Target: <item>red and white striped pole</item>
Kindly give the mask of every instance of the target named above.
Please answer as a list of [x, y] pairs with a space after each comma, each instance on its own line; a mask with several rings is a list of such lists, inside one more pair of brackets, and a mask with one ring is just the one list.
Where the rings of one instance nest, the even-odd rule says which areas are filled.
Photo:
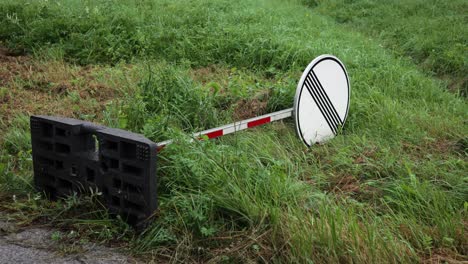
[[[210, 139], [216, 138], [222, 136], [233, 133], [250, 128], [258, 126], [287, 118], [292, 116], [293, 108], [287, 109], [275, 112], [252, 118], [240, 121], [226, 125], [215, 128], [210, 129], [199, 132], [193, 134], [193, 138], [201, 140], [206, 136]], [[173, 140], [168, 140], [161, 142], [157, 143], [158, 149], [159, 150], [163, 148], [167, 145], [173, 143]]]

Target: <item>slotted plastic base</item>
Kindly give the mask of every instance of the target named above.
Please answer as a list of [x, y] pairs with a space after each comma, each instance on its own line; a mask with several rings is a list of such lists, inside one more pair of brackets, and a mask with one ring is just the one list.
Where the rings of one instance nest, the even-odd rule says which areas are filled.
[[111, 214], [119, 215], [132, 226], [143, 226], [145, 222], [157, 208], [156, 179], [156, 144], [141, 135], [118, 129], [114, 129], [96, 125], [92, 123], [74, 119], [49, 116], [31, 116], [32, 151], [34, 168], [34, 180], [36, 188], [40, 191], [44, 191], [51, 199], [67, 196], [74, 192], [83, 193], [98, 189], [102, 193], [103, 201]]

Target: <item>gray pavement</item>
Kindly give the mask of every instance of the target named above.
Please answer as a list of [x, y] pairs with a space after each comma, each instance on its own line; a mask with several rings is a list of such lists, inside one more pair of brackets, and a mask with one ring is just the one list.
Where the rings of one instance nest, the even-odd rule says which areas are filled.
[[114, 249], [89, 243], [82, 246], [80, 253], [74, 254], [65, 254], [59, 250], [60, 246], [60, 241], [55, 241], [51, 238], [53, 231], [45, 228], [34, 228], [21, 230], [17, 230], [14, 224], [0, 220], [0, 264], [9, 263], [39, 263], [56, 264], [60, 263], [75, 264], [91, 263], [95, 264], [114, 263], [139, 263], [136, 259], [126, 256]]

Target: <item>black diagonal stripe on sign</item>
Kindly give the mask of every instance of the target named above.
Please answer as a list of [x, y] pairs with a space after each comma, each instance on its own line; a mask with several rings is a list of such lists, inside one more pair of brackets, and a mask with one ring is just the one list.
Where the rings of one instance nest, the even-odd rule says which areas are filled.
[[335, 115], [334, 108], [332, 104], [328, 101], [327, 100], [328, 97], [323, 96], [323, 92], [319, 87], [317, 83], [313, 77], [311, 73], [307, 76], [309, 82], [312, 83], [313, 86], [316, 87], [317, 92], [317, 96], [323, 101], [324, 105], [324, 106], [328, 111], [330, 115], [331, 121], [332, 119], [335, 124], [337, 128], [340, 124], [341, 126], [341, 122], [340, 118]]
[[313, 97], [316, 104], [325, 119], [330, 127], [333, 133], [336, 133], [336, 128], [337, 124], [333, 119], [330, 111], [326, 106], [322, 99], [318, 94], [317, 89], [313, 83], [312, 83], [306, 78], [304, 82], [304, 83], [309, 91], [310, 95]]
[[332, 131], [336, 132], [336, 127], [339, 125], [338, 120], [335, 119], [337, 118], [334, 118], [332, 110], [330, 109], [326, 103], [325, 99], [319, 94], [319, 90], [316, 84], [311, 80], [310, 76], [306, 76], [305, 82], [309, 85], [314, 93], [314, 95], [322, 105], [322, 108], [327, 115], [331, 125], [333, 125]]
[[311, 87], [309, 87], [309, 85], [305, 80], [304, 85], [308, 91], [311, 96], [322, 114], [322, 115], [330, 128], [335, 135], [336, 133], [336, 124], [333, 123], [333, 122], [326, 111], [320, 99], [315, 93], [314, 89]]
[[323, 87], [318, 78], [313, 70], [311, 70], [312, 75], [315, 79], [318, 85], [319, 90], [323, 95], [328, 103], [330, 108], [333, 112], [335, 117], [336, 117], [339, 122], [340, 126], [344, 125], [343, 124], [343, 122], [339, 116], [338, 113], [333, 104], [329, 98]]
[[324, 103], [329, 110], [332, 118], [338, 126], [342, 124], [341, 120], [337, 114], [335, 109], [329, 98], [326, 93], [323, 89], [323, 87], [319, 86], [319, 85], [315, 78], [313, 77], [316, 77], [312, 72], [307, 76], [311, 79], [309, 79], [314, 85], [317, 89], [319, 95], [324, 102]]
[[334, 116], [340, 125], [344, 124], [343, 123], [337, 111], [332, 102], [328, 96], [321, 83], [314, 71], [312, 69], [311, 74], [312, 72], [312, 76], [317, 84], [317, 88], [318, 87], [320, 92], [326, 101], [332, 111]]

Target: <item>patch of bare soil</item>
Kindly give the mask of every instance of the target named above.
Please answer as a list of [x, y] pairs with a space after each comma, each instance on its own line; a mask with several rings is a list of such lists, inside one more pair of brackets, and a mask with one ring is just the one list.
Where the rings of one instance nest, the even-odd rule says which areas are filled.
[[19, 67], [19, 65], [25, 64], [30, 58], [26, 56], [17, 56], [12, 54], [5, 48], [0, 46], [0, 85], [2, 86], [6, 85], [9, 81], [11, 81], [14, 76], [20, 72]]
[[449, 91], [454, 93], [459, 94], [463, 97], [468, 97], [468, 77], [464, 77], [448, 75], [443, 75], [445, 76], [439, 76], [439, 78], [447, 82], [448, 84], [447, 86]]
[[338, 196], [347, 197], [351, 197], [358, 200], [363, 201], [368, 201], [373, 200], [381, 195], [381, 190], [366, 184], [365, 182], [363, 183], [358, 177], [351, 175], [337, 175], [330, 179], [330, 184], [326, 191], [330, 192]]
[[354, 158], [354, 163], [357, 164], [362, 164], [366, 163], [369, 158], [371, 160], [376, 158], [376, 154], [377, 150], [376, 147], [372, 146], [373, 147], [369, 147], [360, 154]]
[[191, 70], [190, 73], [192, 79], [201, 83], [204, 85], [210, 82], [215, 81], [219, 83], [223, 86], [227, 85], [228, 80], [225, 76], [229, 76], [229, 70], [224, 67], [216, 65], [210, 65], [208, 66], [199, 68]]
[[8, 124], [17, 115], [21, 113], [31, 115], [35, 114], [64, 116], [77, 118], [81, 115], [93, 115], [99, 118], [106, 103], [117, 95], [116, 90], [101, 82], [96, 80], [93, 73], [100, 68], [91, 66], [83, 67], [71, 65], [62, 61], [40, 61], [24, 55], [17, 56], [8, 52], [6, 48], [0, 47], [0, 114], [3, 124]]
[[234, 118], [239, 120], [241, 119], [245, 119], [254, 117], [263, 114], [265, 114], [267, 105], [267, 101], [261, 101], [257, 99], [253, 98], [255, 99], [250, 99], [248, 100], [244, 99], [237, 102], [236, 105], [234, 112]]
[[254, 97], [250, 99], [242, 99], [236, 102], [233, 115], [236, 120], [245, 119], [255, 117], [266, 113], [268, 103], [269, 95], [268, 90], [258, 94]]
[[[276, 254], [280, 254], [281, 251], [276, 251], [271, 245], [271, 240], [272, 238], [270, 230], [264, 231], [259, 230], [255, 232], [243, 232], [224, 234], [226, 235], [210, 238], [209, 240], [216, 244], [213, 248], [205, 248], [204, 257], [210, 260], [206, 263], [216, 263], [223, 262], [224, 257], [229, 256], [232, 262], [239, 263], [269, 263]], [[191, 261], [195, 262], [203, 262], [207, 260], [199, 259]]]
[[421, 258], [421, 263], [428, 264], [443, 264], [441, 263], [448, 264], [467, 264], [468, 262], [468, 258], [467, 256], [461, 255], [448, 249], [438, 249], [433, 251], [430, 255], [425, 256]]
[[464, 142], [467, 139], [463, 139], [456, 141], [444, 139], [438, 139], [434, 141], [430, 140], [427, 140], [421, 144], [417, 145], [407, 142], [402, 142], [402, 147], [405, 152], [410, 153], [414, 157], [419, 159], [423, 159], [429, 154], [443, 155], [458, 154], [464, 156], [466, 152], [466, 146], [464, 146]]
[[346, 175], [348, 176], [338, 177], [332, 181], [332, 186], [333, 186], [331, 190], [332, 192], [337, 193], [358, 194], [361, 190], [361, 185], [358, 179], [355, 177], [351, 175]]
[[[267, 106], [269, 97], [269, 91], [265, 90], [260, 92], [253, 97], [248, 99], [242, 99], [238, 101], [234, 104], [234, 111], [233, 115], [234, 119], [238, 120], [250, 118], [266, 113]], [[225, 92], [224, 88], [228, 86], [229, 80], [229, 76], [234, 73], [230, 70], [224, 67], [216, 65], [211, 65], [199, 68], [191, 70], [190, 74], [193, 79], [194, 80], [203, 84], [204, 85], [211, 83], [215, 83], [220, 88], [218, 92], [222, 94]]]

